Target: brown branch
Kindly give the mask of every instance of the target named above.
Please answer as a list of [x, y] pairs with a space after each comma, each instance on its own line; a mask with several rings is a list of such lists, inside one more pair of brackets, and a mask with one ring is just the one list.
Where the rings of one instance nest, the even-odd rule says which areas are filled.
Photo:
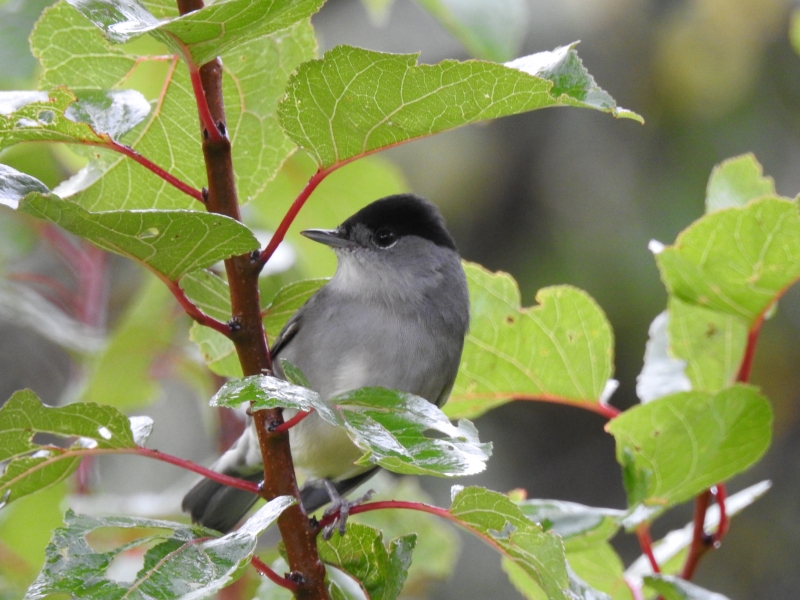
[[[222, 88], [222, 64], [217, 59], [201, 66], [198, 71], [201, 93], [195, 91], [203, 129], [202, 145], [208, 181], [208, 198], [206, 204], [208, 211], [241, 220], [232, 160], [230, 139], [222, 133], [226, 124]], [[257, 258], [247, 254], [226, 259], [225, 264], [231, 297], [232, 314], [236, 327], [232, 329], [230, 338], [234, 344], [244, 375], [272, 374], [272, 364], [262, 320], [258, 283], [260, 267]], [[320, 600], [328, 598], [325, 582], [325, 569], [317, 554], [316, 533], [299, 502], [281, 514], [278, 523], [291, 571], [297, 575], [297, 588], [294, 594], [298, 600]], [[283, 422], [281, 409], [255, 411], [253, 415], [265, 468], [265, 478], [261, 494], [267, 501], [284, 494], [299, 497], [288, 433], [268, 433], [268, 424]], [[181, 14], [204, 7], [201, 0], [177, 0]], [[193, 75], [191, 57], [185, 57]], [[205, 116], [205, 105], [209, 112]]]

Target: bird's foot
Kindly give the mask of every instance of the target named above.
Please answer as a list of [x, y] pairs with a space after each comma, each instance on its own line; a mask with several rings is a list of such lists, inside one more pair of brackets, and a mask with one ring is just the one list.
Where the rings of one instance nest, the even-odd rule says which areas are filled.
[[340, 535], [345, 536], [347, 520], [349, 516], [351, 508], [365, 502], [369, 501], [375, 492], [374, 490], [370, 490], [360, 497], [353, 500], [349, 500], [338, 493], [334, 484], [329, 480], [325, 479], [323, 482], [331, 500], [331, 505], [323, 512], [323, 520], [328, 517], [335, 515], [334, 520], [323, 528], [322, 535], [323, 539], [327, 541], [332, 537], [334, 531], [338, 529]]

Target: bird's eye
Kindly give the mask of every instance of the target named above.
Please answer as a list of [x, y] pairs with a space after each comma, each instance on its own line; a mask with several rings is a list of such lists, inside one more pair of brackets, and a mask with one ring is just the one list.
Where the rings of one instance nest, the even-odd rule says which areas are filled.
[[374, 236], [374, 240], [377, 246], [383, 248], [387, 248], [394, 244], [397, 239], [396, 234], [388, 228], [381, 228], [375, 232]]

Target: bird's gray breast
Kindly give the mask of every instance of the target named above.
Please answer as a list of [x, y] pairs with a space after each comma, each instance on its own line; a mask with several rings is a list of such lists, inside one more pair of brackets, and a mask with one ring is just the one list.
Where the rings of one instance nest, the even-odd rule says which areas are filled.
[[458, 331], [437, 315], [374, 302], [354, 302], [351, 297], [340, 302], [326, 294], [330, 291], [323, 289], [302, 310], [297, 323], [297, 332], [278, 354], [277, 358], [284, 358], [302, 370], [314, 390], [326, 399], [344, 392], [368, 386], [378, 386], [413, 393], [435, 403], [442, 402], [443, 393], [449, 392], [457, 370], [463, 343], [464, 331]]

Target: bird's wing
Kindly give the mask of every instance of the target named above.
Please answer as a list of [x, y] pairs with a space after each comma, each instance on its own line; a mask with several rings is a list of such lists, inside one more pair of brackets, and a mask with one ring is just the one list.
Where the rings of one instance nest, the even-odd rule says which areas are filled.
[[274, 357], [278, 355], [286, 346], [299, 330], [302, 319], [302, 309], [291, 317], [279, 334], [276, 338], [271, 349], [271, 356]]

